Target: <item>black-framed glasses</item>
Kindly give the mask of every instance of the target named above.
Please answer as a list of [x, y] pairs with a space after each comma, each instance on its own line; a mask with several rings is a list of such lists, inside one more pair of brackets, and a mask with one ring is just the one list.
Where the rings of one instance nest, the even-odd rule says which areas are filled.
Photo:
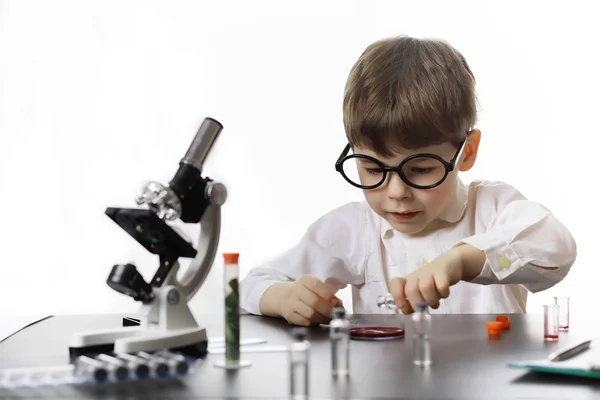
[[434, 153], [421, 153], [412, 155], [406, 158], [396, 167], [390, 167], [385, 165], [380, 161], [370, 156], [362, 154], [348, 154], [351, 148], [348, 142], [335, 164], [335, 169], [352, 185], [362, 189], [373, 189], [378, 187], [386, 181], [388, 171], [398, 173], [403, 182], [414, 188], [421, 189], [429, 189], [439, 186], [454, 169], [459, 156], [464, 148], [466, 142], [466, 138], [461, 141], [455, 154], [449, 162]]

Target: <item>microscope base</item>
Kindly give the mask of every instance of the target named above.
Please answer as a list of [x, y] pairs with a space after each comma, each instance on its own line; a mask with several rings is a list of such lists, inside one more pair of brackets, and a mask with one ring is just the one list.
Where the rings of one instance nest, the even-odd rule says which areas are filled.
[[137, 327], [125, 327], [117, 329], [82, 333], [74, 335], [72, 345], [68, 348], [71, 358], [81, 355], [91, 355], [101, 353], [135, 353], [140, 351], [151, 352], [166, 349], [179, 352], [195, 358], [204, 357], [207, 353], [208, 340], [205, 328], [193, 328], [164, 331]]
[[[72, 337], [69, 349], [71, 357], [78, 355], [91, 355], [101, 353], [121, 353], [152, 352], [160, 350], [170, 350], [180, 352], [195, 358], [203, 357], [207, 354], [208, 338], [205, 328], [199, 327], [186, 302], [181, 300], [185, 298], [178, 287], [168, 284], [154, 290], [155, 296], [151, 303], [143, 304], [138, 314], [140, 321], [128, 317], [129, 325], [138, 321], [139, 326], [125, 326], [117, 328], [76, 333]], [[177, 262], [172, 269], [173, 274], [177, 272], [179, 266]]]

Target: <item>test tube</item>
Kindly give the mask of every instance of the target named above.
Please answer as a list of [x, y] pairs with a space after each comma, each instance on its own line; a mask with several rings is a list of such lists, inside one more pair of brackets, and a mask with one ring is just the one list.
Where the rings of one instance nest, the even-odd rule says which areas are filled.
[[96, 356], [96, 359], [102, 361], [106, 363], [107, 370], [114, 379], [118, 381], [122, 381], [126, 380], [129, 376], [129, 369], [124, 361], [106, 354], [100, 354]]
[[24, 386], [27, 380], [27, 373], [26, 369], [16, 369], [12, 371], [7, 372], [3, 382], [3, 386], [8, 387], [20, 387]]
[[559, 333], [558, 312], [559, 306], [556, 304], [548, 304], [543, 306], [544, 310], [544, 341], [557, 341], [559, 337]]
[[569, 331], [569, 325], [570, 313], [569, 309], [570, 297], [566, 296], [557, 296], [553, 298], [555, 302], [559, 307], [558, 314], [559, 312], [558, 324], [559, 330], [564, 331]]
[[75, 364], [75, 374], [88, 379], [92, 379], [96, 382], [103, 382], [107, 380], [109, 375], [105, 363], [87, 356], [82, 356], [76, 357]]
[[7, 387], [15, 388], [18, 387], [34, 387], [46, 385], [69, 384], [79, 381], [74, 376], [75, 365], [71, 364], [65, 365], [17, 368], [7, 369], [0, 370], [0, 388]]
[[46, 371], [42, 370], [33, 370], [29, 373], [28, 380], [28, 386], [34, 386], [41, 385], [45, 384], [48, 380], [48, 375], [50, 374]]
[[145, 379], [149, 377], [150, 373], [150, 368], [147, 364], [146, 360], [131, 354], [125, 353], [117, 354], [117, 357], [127, 362], [129, 369], [134, 372], [135, 376], [139, 379]]
[[175, 375], [186, 375], [189, 369], [189, 365], [186, 358], [182, 355], [174, 352], [164, 350], [157, 353], [158, 356], [166, 360]]
[[69, 383], [76, 382], [84, 378], [76, 375], [76, 366], [73, 364], [66, 365], [50, 368], [48, 368], [48, 372], [45, 378], [45, 382], [52, 384]]
[[290, 373], [290, 394], [292, 400], [305, 400], [309, 398], [309, 361], [310, 343], [306, 340], [307, 332], [307, 328], [297, 327], [292, 329], [292, 334], [294, 341], [291, 343], [289, 351]]
[[250, 366], [250, 361], [240, 359], [240, 326], [239, 303], [239, 253], [223, 253], [224, 261], [224, 291], [225, 325], [225, 360], [218, 360], [213, 364], [217, 367], [229, 369], [235, 369]]
[[154, 356], [154, 355], [144, 352], [137, 352], [136, 355], [146, 360], [151, 371], [153, 371], [156, 376], [163, 378], [168, 377], [170, 370], [169, 366], [163, 358]]

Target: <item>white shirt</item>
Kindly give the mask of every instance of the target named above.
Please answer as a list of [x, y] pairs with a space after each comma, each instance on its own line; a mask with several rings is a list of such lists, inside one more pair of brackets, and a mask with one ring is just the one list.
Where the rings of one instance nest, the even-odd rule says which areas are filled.
[[[348, 203], [326, 214], [310, 225], [300, 242], [290, 249], [267, 263], [255, 268], [240, 282], [241, 308], [246, 312], [260, 315], [259, 302], [265, 290], [275, 283], [295, 280], [305, 275], [314, 275], [326, 284], [334, 293], [348, 285], [352, 286], [353, 313], [390, 313], [376, 306], [377, 296], [388, 292], [387, 281], [392, 278], [406, 276], [460, 242], [464, 242], [484, 251], [487, 259], [480, 275], [470, 282], [461, 281], [450, 288], [450, 297], [442, 300], [439, 308], [431, 313], [521, 313], [526, 311], [527, 292], [537, 292], [550, 288], [566, 276], [576, 257], [576, 244], [568, 229], [543, 206], [528, 200], [512, 186], [501, 182], [477, 181], [465, 185], [458, 179], [454, 196], [445, 213], [435, 222], [436, 226], [432, 233], [422, 237], [409, 236], [395, 230], [387, 221], [376, 214], [365, 201]], [[531, 265], [559, 267], [553, 270]]]

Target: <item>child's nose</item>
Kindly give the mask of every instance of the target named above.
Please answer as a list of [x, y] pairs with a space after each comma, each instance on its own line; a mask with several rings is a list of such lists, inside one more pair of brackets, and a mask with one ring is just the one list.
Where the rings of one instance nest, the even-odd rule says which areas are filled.
[[389, 198], [394, 199], [404, 199], [410, 197], [411, 191], [410, 187], [403, 181], [398, 173], [393, 172], [388, 175], [387, 192]]

